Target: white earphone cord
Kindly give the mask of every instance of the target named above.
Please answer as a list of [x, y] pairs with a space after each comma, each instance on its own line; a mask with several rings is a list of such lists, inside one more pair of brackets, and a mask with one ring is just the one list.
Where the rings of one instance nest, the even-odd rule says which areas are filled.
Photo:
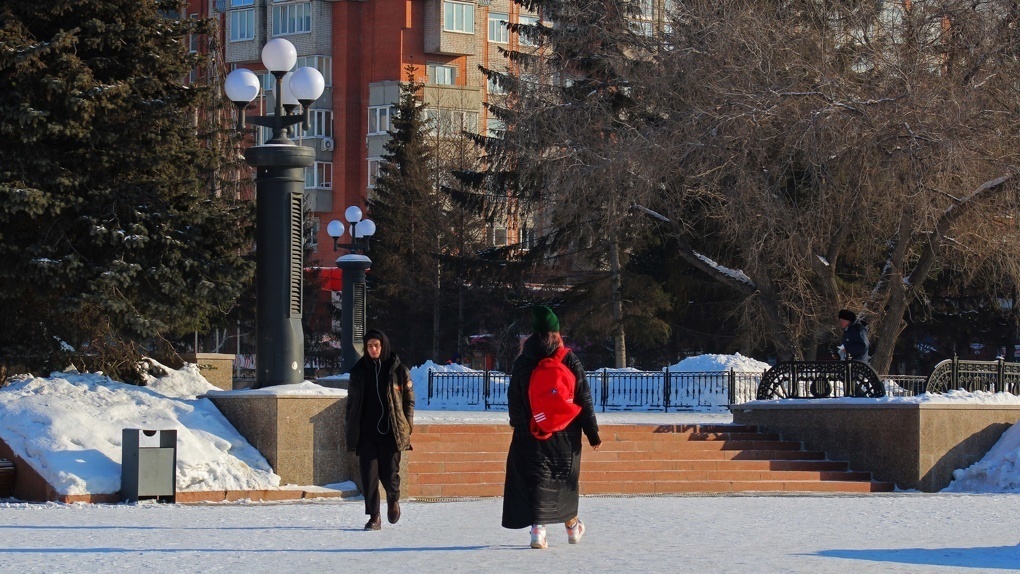
[[[381, 395], [380, 384], [381, 361], [373, 361], [375, 366], [377, 398], [378, 398], [380, 404], [381, 410], [380, 418], [377, 422], [377, 431], [380, 435], [387, 434], [390, 430], [390, 426], [389, 421], [386, 417], [386, 409]], [[383, 430], [383, 423], [385, 423], [385, 430]]]

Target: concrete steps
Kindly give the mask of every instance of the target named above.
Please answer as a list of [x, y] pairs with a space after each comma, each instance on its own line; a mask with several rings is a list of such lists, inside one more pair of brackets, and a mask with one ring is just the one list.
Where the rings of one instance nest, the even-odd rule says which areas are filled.
[[[600, 429], [604, 444], [597, 454], [585, 447], [580, 480], [582, 494], [645, 495], [679, 493], [774, 492], [883, 492], [895, 490], [891, 483], [873, 481], [870, 472], [852, 471], [846, 462], [825, 460], [823, 452], [803, 451], [800, 442], [781, 440], [777, 435], [759, 432], [747, 425], [706, 424], [702, 425], [605, 425]], [[408, 463], [407, 490], [410, 497], [485, 497], [502, 495], [506, 459], [512, 433], [507, 425], [471, 424], [418, 424], [411, 439], [415, 450], [406, 453]]]

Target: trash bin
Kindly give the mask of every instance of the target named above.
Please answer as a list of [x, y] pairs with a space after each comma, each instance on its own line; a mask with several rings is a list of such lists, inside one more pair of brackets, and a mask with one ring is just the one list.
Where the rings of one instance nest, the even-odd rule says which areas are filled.
[[177, 430], [156, 430], [122, 429], [122, 461], [121, 496], [124, 501], [131, 502], [153, 498], [162, 502], [176, 502], [176, 464]]

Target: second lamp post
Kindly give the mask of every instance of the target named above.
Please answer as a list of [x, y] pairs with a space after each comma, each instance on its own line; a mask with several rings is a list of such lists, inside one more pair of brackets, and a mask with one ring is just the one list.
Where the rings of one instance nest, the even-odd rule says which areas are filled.
[[351, 242], [347, 244], [340, 244], [339, 239], [344, 235], [344, 225], [338, 220], [331, 221], [327, 227], [327, 233], [334, 239], [334, 250], [341, 248], [349, 249], [349, 253], [338, 258], [336, 264], [341, 269], [342, 291], [341, 316], [341, 370], [348, 373], [361, 356], [366, 320], [366, 273], [372, 264], [371, 259], [363, 253], [368, 250], [368, 239], [375, 234], [376, 228], [375, 223], [368, 219], [362, 219], [362, 210], [355, 206], [349, 206], [345, 212], [345, 218], [349, 223]]

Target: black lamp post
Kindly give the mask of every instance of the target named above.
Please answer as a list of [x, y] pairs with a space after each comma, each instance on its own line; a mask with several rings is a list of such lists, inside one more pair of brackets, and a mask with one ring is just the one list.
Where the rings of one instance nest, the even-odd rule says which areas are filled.
[[348, 372], [360, 358], [365, 330], [366, 304], [366, 272], [370, 267], [372, 262], [364, 253], [369, 248], [369, 238], [376, 232], [376, 226], [370, 219], [362, 219], [362, 210], [355, 206], [349, 206], [345, 212], [345, 217], [350, 225], [351, 243], [340, 245], [339, 240], [344, 232], [344, 225], [338, 220], [332, 220], [327, 227], [327, 233], [334, 239], [334, 250], [341, 248], [348, 249], [349, 253], [338, 258], [336, 262], [341, 271], [342, 285], [341, 324], [341, 371]]
[[[272, 128], [272, 138], [264, 144], [249, 148], [245, 153], [246, 161], [257, 169], [256, 184], [256, 377], [254, 388], [302, 382], [304, 378], [304, 355], [301, 319], [302, 314], [303, 218], [304, 169], [314, 164], [315, 154], [311, 148], [296, 145], [288, 137], [289, 127], [302, 122], [307, 130], [308, 108], [324, 91], [324, 81], [321, 73], [310, 67], [304, 67], [289, 75], [297, 60], [295, 47], [286, 39], [278, 38], [268, 42], [262, 51], [263, 63], [276, 79], [275, 115], [244, 117], [244, 109], [259, 93], [259, 78], [248, 69], [236, 69], [227, 76], [224, 86], [227, 95], [239, 108], [238, 129], [243, 129], [245, 123]], [[302, 108], [301, 115], [290, 115], [299, 102]]]

